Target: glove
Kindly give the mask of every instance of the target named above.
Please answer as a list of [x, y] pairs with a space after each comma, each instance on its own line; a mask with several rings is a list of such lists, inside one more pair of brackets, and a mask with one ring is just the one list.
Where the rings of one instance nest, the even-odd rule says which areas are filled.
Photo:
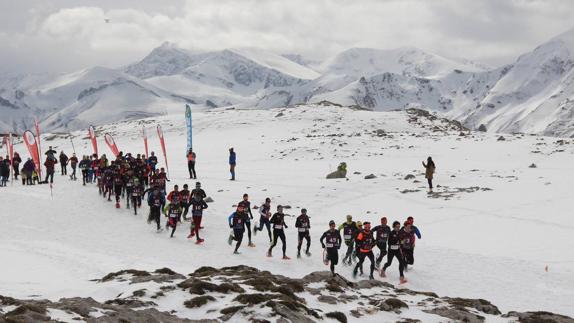
[[324, 243], [321, 244], [323, 249], [327, 248], [326, 247]]
[[231, 228], [233, 228], [233, 225], [231, 224], [228, 226]]

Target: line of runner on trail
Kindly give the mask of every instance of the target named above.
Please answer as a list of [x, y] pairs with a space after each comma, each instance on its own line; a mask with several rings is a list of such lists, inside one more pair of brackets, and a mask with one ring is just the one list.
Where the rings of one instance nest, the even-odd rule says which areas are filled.
[[[136, 215], [144, 200], [149, 205], [148, 223], [155, 223], [157, 232], [163, 232], [161, 217], [162, 212], [167, 219], [165, 226], [172, 238], [182, 220], [190, 222], [188, 239], [195, 238], [197, 244], [201, 244], [205, 241], [200, 237], [200, 233], [204, 210], [208, 208], [206, 200], [207, 196], [200, 183], [196, 182], [194, 190], [190, 190], [186, 183], [180, 191], [178, 184], [173, 186], [173, 190], [167, 193], [168, 178], [164, 168], [157, 168], [158, 160], [153, 151], [147, 159], [143, 154], [132, 155], [120, 153], [114, 161], [109, 161], [106, 156], [86, 155], [79, 160], [74, 156], [68, 159], [62, 150], [59, 157], [62, 175], [67, 175], [66, 165], [70, 162], [72, 170], [70, 180], [76, 180], [76, 167], [81, 170], [83, 184], [96, 183], [100, 195], [109, 201], [115, 201], [116, 208], [121, 208], [120, 201], [125, 198], [126, 209], [132, 209]], [[375, 270], [384, 278], [395, 257], [399, 264], [400, 283], [406, 283], [405, 274], [409, 266], [414, 264], [415, 239], [421, 238], [420, 230], [414, 225], [414, 220], [411, 216], [404, 222], [394, 221], [391, 228], [386, 217], [380, 218], [380, 224], [372, 226], [370, 222], [353, 221], [352, 215], [347, 215], [346, 220], [338, 226], [333, 219], [329, 223], [329, 229], [322, 234], [319, 240], [323, 249], [323, 260], [335, 276], [335, 267], [339, 261], [339, 248], [347, 246], [342, 262], [346, 266], [352, 266], [352, 276], [363, 275], [363, 265], [366, 259], [370, 261], [369, 278], [374, 279]], [[277, 205], [276, 212], [272, 212], [271, 199], [267, 197], [261, 206], [251, 206], [248, 194], [244, 194], [235, 211], [229, 215], [228, 222], [231, 232], [228, 239], [229, 246], [235, 244], [233, 253], [237, 255], [247, 230], [248, 247], [255, 247], [251, 237], [262, 231], [266, 230], [270, 245], [267, 251], [267, 257], [272, 257], [274, 249], [281, 239], [283, 260], [291, 260], [287, 255], [286, 216], [281, 205]], [[311, 223], [306, 209], [301, 209], [301, 213], [296, 219], [294, 227], [297, 234], [297, 258], [302, 256], [301, 250], [305, 242], [304, 254], [310, 258], [311, 237], [310, 233]], [[55, 152], [51, 146], [46, 155], [46, 182], [52, 182], [56, 163]], [[190, 150], [186, 154], [190, 179], [197, 179], [195, 167], [196, 153]], [[427, 171], [426, 176], [432, 191], [432, 176], [434, 172], [434, 163], [430, 157], [423, 165]], [[236, 152], [231, 148], [229, 159], [231, 180], [235, 180]], [[253, 231], [251, 223], [254, 219], [252, 209], [259, 212], [259, 222], [254, 222]], [[381, 266], [384, 256], [388, 261]], [[375, 258], [375, 247], [379, 252]], [[191, 218], [187, 217], [191, 210]]]
[[[173, 191], [167, 192], [168, 178], [163, 168], [157, 169], [157, 158], [153, 155], [146, 159], [143, 155], [121, 154], [113, 161], [108, 161], [104, 155], [99, 158], [97, 156], [85, 157], [81, 161], [87, 160], [88, 167], [80, 166], [84, 175], [83, 184], [96, 182], [99, 194], [109, 201], [115, 198], [116, 207], [120, 208], [120, 201], [124, 197], [128, 209], [132, 208], [135, 215], [145, 199], [149, 207], [148, 223], [154, 223], [158, 232], [164, 231], [161, 221], [161, 213], [166, 217], [165, 227], [172, 238], [183, 222], [190, 221], [188, 240], [195, 238], [197, 244], [201, 244], [205, 241], [200, 236], [203, 213], [208, 207], [206, 200], [207, 196], [200, 183], [196, 182], [194, 190], [190, 190], [186, 183], [180, 191], [178, 184], [173, 186]], [[343, 223], [337, 226], [334, 220], [330, 221], [328, 230], [323, 233], [319, 240], [324, 250], [323, 261], [335, 276], [335, 267], [339, 261], [339, 248], [347, 246], [342, 263], [353, 268], [353, 277], [363, 274], [363, 265], [366, 259], [370, 261], [369, 278], [374, 280], [375, 270], [384, 278], [395, 257], [399, 265], [400, 283], [406, 283], [405, 274], [408, 266], [414, 264], [414, 250], [416, 238], [421, 238], [420, 231], [414, 224], [414, 220], [411, 216], [403, 223], [396, 221], [389, 228], [386, 217], [382, 217], [379, 224], [372, 227], [370, 222], [353, 221], [352, 215], [348, 215]], [[266, 256], [272, 258], [274, 249], [281, 239], [283, 260], [291, 260], [287, 255], [287, 238], [285, 230], [289, 228], [285, 220], [286, 216], [281, 205], [277, 205], [276, 211], [272, 212], [271, 199], [267, 197], [261, 206], [252, 207], [248, 194], [244, 194], [241, 200], [237, 203], [235, 211], [228, 216], [228, 224], [231, 230], [228, 240], [229, 246], [235, 242], [233, 253], [238, 254], [247, 230], [248, 247], [255, 247], [252, 237], [265, 230], [270, 244]], [[301, 257], [304, 243], [304, 254], [310, 258], [311, 238], [310, 234], [311, 222], [306, 209], [301, 209], [301, 214], [296, 218], [294, 226], [297, 233], [297, 258]], [[193, 173], [190, 166], [190, 179], [196, 179], [195, 164], [196, 156], [193, 152]], [[258, 210], [259, 220], [255, 222], [252, 210]], [[388, 261], [382, 265], [385, 255]], [[375, 258], [375, 248], [379, 252]], [[188, 152], [188, 163], [191, 156]]]

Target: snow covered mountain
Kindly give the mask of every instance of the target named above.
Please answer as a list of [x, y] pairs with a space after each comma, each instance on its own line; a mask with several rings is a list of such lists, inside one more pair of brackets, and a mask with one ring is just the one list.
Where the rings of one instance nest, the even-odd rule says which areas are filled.
[[[320, 63], [310, 61], [299, 55], [281, 55], [258, 49], [232, 49], [208, 52], [193, 52], [182, 49], [171, 43], [164, 43], [138, 62], [116, 70], [97, 68], [54, 78], [40, 77], [0, 80], [0, 111], [4, 117], [0, 121], [0, 131], [20, 131], [28, 127], [33, 117], [39, 118], [48, 130], [78, 129], [88, 123], [99, 124], [120, 118], [133, 118], [167, 113], [166, 107], [180, 105], [179, 111], [184, 102], [200, 107], [272, 108], [300, 104], [328, 101], [347, 106], [358, 106], [376, 111], [385, 111], [415, 107], [429, 110], [457, 120], [473, 129], [484, 128], [493, 132], [523, 132], [559, 136], [574, 136], [574, 54], [574, 29], [554, 38], [519, 58], [512, 64], [493, 69], [470, 61], [443, 57], [411, 47], [388, 50], [361, 48], [348, 49]], [[103, 118], [99, 112], [113, 110]]]
[[165, 114], [170, 107], [180, 107], [187, 102], [192, 104], [192, 100], [162, 90], [139, 79], [119, 71], [102, 67], [95, 67], [88, 69], [59, 76], [55, 78], [36, 78], [34, 82], [27, 78], [3, 83], [11, 86], [12, 90], [4, 90], [0, 102], [2, 113], [11, 108], [11, 113], [5, 113], [8, 117], [0, 126], [5, 127], [9, 131], [22, 131], [32, 126], [34, 116], [38, 118], [43, 129], [54, 131], [65, 131], [83, 129], [92, 124], [101, 124]]
[[187, 53], [169, 44], [165, 44], [153, 51], [140, 62], [129, 66], [125, 69], [126, 73], [143, 78], [150, 83], [166, 90], [191, 97], [196, 101], [210, 107], [234, 105], [242, 107], [253, 107], [266, 108], [283, 106], [302, 101], [293, 102], [293, 98], [301, 86], [318, 77], [318, 73], [285, 57], [261, 50], [249, 49], [231, 49], [220, 51], [197, 54]]
[[475, 127], [480, 124], [485, 124], [490, 130], [504, 132], [518, 132], [539, 133], [556, 136], [574, 136], [574, 30], [571, 30], [541, 45], [532, 51], [518, 58], [515, 63], [505, 68], [498, 81], [490, 87], [485, 96], [481, 98], [478, 105], [463, 118], [468, 125]]

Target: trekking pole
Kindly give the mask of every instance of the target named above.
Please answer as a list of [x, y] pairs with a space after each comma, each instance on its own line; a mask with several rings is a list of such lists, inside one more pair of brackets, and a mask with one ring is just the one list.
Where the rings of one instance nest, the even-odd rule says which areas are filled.
[[51, 198], [53, 201], [53, 187], [52, 183], [50, 183], [50, 188]]

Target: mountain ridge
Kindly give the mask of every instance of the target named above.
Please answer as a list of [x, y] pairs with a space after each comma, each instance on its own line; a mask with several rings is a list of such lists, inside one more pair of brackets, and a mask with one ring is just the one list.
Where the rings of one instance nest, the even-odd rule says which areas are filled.
[[[80, 78], [82, 71], [59, 76], [55, 81], [45, 78], [0, 81], [0, 112], [10, 116], [0, 122], [0, 131], [21, 131], [30, 124], [21, 119], [36, 117], [50, 130], [73, 130], [82, 124], [67, 125], [53, 121], [53, 115], [60, 113], [63, 119], [72, 119], [71, 105], [81, 105], [79, 91], [86, 93], [116, 79], [129, 79], [147, 89], [149, 94], [160, 91], [165, 99], [161, 104], [172, 106], [189, 102], [200, 107], [277, 108], [296, 104], [313, 103], [325, 100], [348, 106], [356, 105], [376, 111], [417, 107], [438, 113], [457, 120], [474, 129], [483, 128], [495, 132], [522, 132], [567, 137], [574, 136], [574, 122], [571, 117], [574, 113], [574, 28], [553, 38], [519, 57], [511, 64], [493, 69], [464, 59], [448, 58], [413, 47], [404, 47], [393, 49], [349, 48], [317, 64], [299, 55], [280, 55], [264, 50], [252, 48], [233, 48], [216, 51], [195, 52], [183, 49], [172, 43], [164, 42], [139, 61], [117, 69], [86, 69], [94, 74], [103, 73], [102, 80], [97, 77], [86, 82]], [[121, 105], [118, 109], [128, 110], [133, 108], [135, 112], [165, 114], [170, 110], [158, 106], [158, 102], [149, 107], [135, 106], [130, 101], [131, 92], [113, 92]], [[97, 124], [103, 120], [90, 120]], [[108, 99], [109, 104], [114, 104], [114, 100]]]

